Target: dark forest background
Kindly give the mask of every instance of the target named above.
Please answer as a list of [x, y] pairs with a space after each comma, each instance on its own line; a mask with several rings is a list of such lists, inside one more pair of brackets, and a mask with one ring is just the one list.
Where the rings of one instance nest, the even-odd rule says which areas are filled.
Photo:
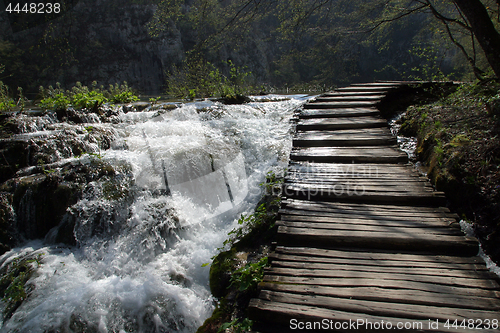
[[[5, 11], [7, 3], [0, 2], [0, 71], [0, 80], [11, 87], [22, 87], [32, 99], [40, 85], [47, 86], [60, 82], [63, 87], [70, 87], [79, 81], [88, 86], [94, 81], [103, 86], [125, 81], [142, 94], [159, 94], [168, 90], [169, 77], [174, 73], [203, 62], [209, 62], [228, 76], [230, 69], [229, 62], [251, 74], [249, 78], [256, 85], [279, 88], [303, 86], [325, 88], [375, 80], [442, 80], [469, 80], [488, 72], [488, 63], [470, 30], [452, 20], [468, 23], [453, 1], [309, 0], [251, 0], [74, 0], [64, 2], [62, 14], [55, 16], [36, 14], [15, 15]], [[483, 0], [493, 23], [498, 26], [498, 1]], [[438, 19], [436, 11], [447, 20]]]

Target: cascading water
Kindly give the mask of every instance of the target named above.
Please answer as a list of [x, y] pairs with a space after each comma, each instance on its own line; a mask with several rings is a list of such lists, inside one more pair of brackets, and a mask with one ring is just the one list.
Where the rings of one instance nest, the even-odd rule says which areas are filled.
[[203, 267], [222, 245], [229, 231], [236, 227], [239, 215], [253, 210], [261, 195], [260, 184], [270, 169], [285, 166], [291, 147], [290, 120], [294, 110], [306, 100], [307, 96], [293, 96], [289, 99], [272, 102], [255, 101], [246, 105], [228, 106], [209, 101], [185, 104], [173, 110], [159, 108], [119, 114], [113, 124], [85, 124], [88, 131], [113, 131], [115, 139], [110, 149], [61, 160], [72, 165], [84, 166], [95, 162], [112, 164], [113, 168], [113, 182], [108, 178], [87, 182], [79, 201], [70, 207], [64, 219], [73, 221], [77, 246], [54, 244], [58, 229], [51, 230], [44, 241], [33, 241], [6, 253], [0, 259], [3, 268], [16, 257], [41, 255], [41, 264], [28, 282], [32, 290], [29, 296], [3, 324], [2, 332], [194, 332], [213, 311], [213, 303], [208, 286], [209, 267]]

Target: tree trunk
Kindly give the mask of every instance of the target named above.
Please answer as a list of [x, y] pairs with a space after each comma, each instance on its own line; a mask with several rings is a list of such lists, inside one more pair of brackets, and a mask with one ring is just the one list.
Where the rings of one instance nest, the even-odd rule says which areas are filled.
[[463, 13], [469, 22], [473, 32], [485, 54], [487, 59], [497, 78], [500, 78], [500, 34], [495, 28], [488, 14], [487, 10], [480, 0], [453, 0]]

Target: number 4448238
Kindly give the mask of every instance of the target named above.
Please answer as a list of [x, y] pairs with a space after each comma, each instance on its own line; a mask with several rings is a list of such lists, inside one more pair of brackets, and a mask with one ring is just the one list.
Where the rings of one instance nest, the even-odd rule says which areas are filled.
[[458, 329], [458, 328], [479, 330], [484, 329], [492, 329], [496, 330], [499, 329], [499, 319], [464, 319], [462, 320], [447, 320], [443, 326], [448, 329]]
[[61, 3], [25, 3], [24, 5], [19, 3], [8, 3], [7, 7], [6, 7], [5, 11], [9, 13], [16, 13], [21, 14], [19, 13], [34, 14], [47, 14], [56, 13], [56, 14], [61, 12]]

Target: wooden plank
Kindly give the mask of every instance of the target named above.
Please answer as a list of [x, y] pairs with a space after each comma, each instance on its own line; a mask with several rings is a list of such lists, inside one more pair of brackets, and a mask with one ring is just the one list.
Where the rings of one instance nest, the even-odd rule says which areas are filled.
[[370, 163], [354, 164], [332, 163], [327, 164], [323, 163], [315, 163], [311, 162], [307, 163], [303, 162], [296, 162], [292, 161], [289, 165], [288, 172], [301, 172], [306, 173], [329, 174], [333, 173], [338, 174], [339, 173], [362, 177], [366, 175], [372, 175], [387, 174], [395, 176], [407, 175], [408, 174], [421, 176], [415, 169], [414, 167], [408, 164], [392, 164], [376, 163], [378, 164]]
[[464, 319], [499, 319], [499, 314], [493, 311], [470, 309], [450, 308], [432, 306], [428, 305], [426, 306], [410, 304], [399, 304], [358, 300], [353, 300], [337, 298], [333, 301], [328, 297], [293, 294], [264, 290], [260, 294], [258, 298], [274, 302], [312, 306], [334, 310], [339, 310], [354, 313], [366, 314], [376, 316], [382, 316], [396, 318], [402, 318], [426, 320], [433, 319], [438, 319], [443, 322], [447, 320]]
[[340, 101], [338, 102], [351, 101], [366, 101], [379, 102], [386, 96], [382, 94], [374, 95], [357, 95], [351, 94], [345, 95], [341, 93], [337, 94], [339, 95], [324, 95], [317, 97], [313, 100], [308, 102], [310, 103], [321, 102], [335, 102]]
[[[409, 321], [402, 318], [393, 318], [367, 315], [363, 315], [336, 310], [332, 310], [305, 305], [289, 304], [258, 299], [252, 299], [249, 305], [249, 317], [258, 320], [254, 328], [261, 332], [268, 332], [276, 333], [297, 331], [297, 322], [306, 323], [309, 325], [319, 324], [315, 327], [320, 328], [324, 325], [327, 325], [320, 330], [328, 331], [351, 332], [374, 332], [374, 325], [381, 325], [382, 322], [386, 323], [384, 327], [391, 327], [391, 331], [399, 325], [407, 325], [408, 331], [429, 332], [446, 332], [450, 331], [443, 326], [444, 322], [436, 323], [438, 325], [435, 329], [428, 320], [415, 320]], [[458, 328], [452, 332], [462, 333], [470, 333], [471, 330]], [[495, 330], [481, 330], [481, 332], [495, 332]], [[317, 332], [312, 325], [311, 332]], [[384, 329], [380, 329], [376, 331], [387, 331]]]
[[446, 204], [446, 199], [441, 192], [423, 191], [418, 192], [414, 191], [401, 191], [386, 189], [368, 189], [362, 186], [338, 187], [318, 187], [303, 185], [290, 185], [286, 184], [283, 189], [283, 194], [288, 198], [292, 198], [304, 200], [319, 200], [323, 201], [327, 200], [349, 202], [361, 202], [377, 204], [384, 204], [386, 203], [395, 204], [399, 203], [404, 204], [414, 203], [416, 205], [431, 205], [438, 206]]
[[339, 101], [340, 102], [313, 102], [315, 101], [304, 104], [303, 107], [305, 109], [328, 109], [343, 108], [341, 109], [348, 108], [352, 108], [371, 107], [375, 106], [378, 102], [368, 101], [355, 101], [351, 102], [347, 101], [343, 102]]
[[377, 117], [364, 117], [334, 118], [317, 118], [303, 119], [299, 120], [296, 125], [296, 129], [300, 131], [323, 130], [338, 130], [345, 129], [368, 128], [374, 128], [387, 127], [387, 120]]
[[322, 222], [327, 223], [357, 224], [360, 225], [379, 225], [401, 227], [421, 227], [425, 225], [427, 227], [433, 227], [448, 228], [452, 225], [458, 225], [459, 223], [455, 220], [447, 217], [421, 216], [392, 216], [372, 214], [368, 215], [358, 214], [344, 214], [340, 213], [336, 214], [325, 213], [313, 211], [305, 211], [281, 209], [279, 219], [285, 221], [301, 221], [305, 222], [312, 221], [316, 223]]
[[263, 289], [282, 292], [286, 292], [298, 294], [317, 295], [340, 298], [347, 298], [355, 300], [365, 300], [409, 304], [415, 304], [445, 307], [459, 308], [496, 311], [500, 311], [500, 301], [495, 298], [474, 297], [474, 296], [437, 293], [415, 290], [388, 289], [373, 287], [359, 287], [337, 288], [318, 286], [310, 286], [269, 283], [263, 282], [259, 287]]
[[308, 186], [313, 186], [334, 187], [338, 185], [351, 186], [363, 186], [367, 192], [371, 189], [376, 190], [380, 188], [385, 188], [391, 190], [401, 189], [407, 191], [411, 190], [428, 192], [429, 191], [434, 191], [433, 187], [428, 182], [417, 179], [413, 179], [408, 181], [402, 180], [397, 181], [388, 179], [370, 178], [365, 179], [353, 178], [331, 177], [334, 179], [314, 178], [303, 178], [299, 177], [291, 178], [287, 177], [283, 183], [287, 185]]
[[332, 118], [357, 117], [372, 116], [376, 116], [380, 115], [380, 111], [374, 107], [364, 107], [356, 108], [352, 107], [346, 108], [324, 109], [317, 109], [313, 107], [310, 107], [300, 112], [299, 116], [301, 119], [318, 118]]
[[[384, 268], [389, 269], [402, 270], [408, 268], [412, 268], [422, 270], [438, 268], [449, 271], [462, 271], [479, 272], [482, 274], [487, 274], [492, 279], [496, 278], [496, 275], [492, 275], [483, 263], [469, 263], [449, 261], [449, 262], [432, 261], [431, 259], [414, 261], [404, 260], [388, 260], [374, 259], [372, 260], [359, 258], [329, 257], [309, 256], [297, 254], [289, 254], [277, 252], [273, 252], [268, 255], [272, 262], [295, 262], [311, 264], [323, 264], [328, 265], [343, 266], [347, 267], [352, 266], [356, 267], [360, 266], [368, 269], [372, 268], [384, 270]], [[402, 254], [392, 254], [392, 256], [399, 256]], [[349, 251], [342, 251], [348, 254]]]
[[339, 90], [341, 91], [333, 91], [322, 94], [321, 96], [327, 97], [334, 96], [332, 97], [339, 96], [384, 96], [384, 94], [382, 94], [376, 91], [363, 91], [365, 92], [359, 91], [343, 91]]
[[349, 92], [365, 92], [376, 93], [374, 92], [381, 93], [386, 93], [394, 88], [393, 86], [357, 86], [351, 85], [353, 86], [339, 88], [334, 91], [342, 93]]
[[319, 131], [297, 132], [293, 139], [293, 147], [332, 147], [339, 146], [343, 147], [364, 146], [393, 145], [397, 143], [397, 138], [391, 134], [389, 130], [385, 128], [373, 128], [375, 129], [349, 130], [327, 131]]
[[355, 164], [337, 163], [318, 163], [310, 161], [290, 161], [287, 171], [289, 173], [301, 173], [325, 176], [336, 174], [340, 174], [359, 177], [378, 175], [387, 175], [395, 177], [403, 176], [404, 177], [422, 177], [425, 179], [429, 179], [420, 173], [412, 166], [408, 166], [407, 163], [400, 163], [396, 164], [392, 163], [359, 163]]
[[414, 193], [430, 193], [434, 192], [433, 187], [427, 187], [418, 182], [408, 183], [399, 183], [377, 182], [376, 180], [360, 181], [346, 181], [340, 180], [334, 181], [324, 182], [308, 180], [288, 182], [284, 183], [284, 187], [289, 188], [295, 188], [293, 187], [321, 191], [340, 191], [344, 188], [357, 188], [365, 193], [372, 192], [391, 192]]
[[500, 287], [496, 281], [487, 279], [472, 279], [468, 277], [444, 276], [437, 275], [433, 276], [418, 274], [392, 273], [380, 272], [374, 272], [347, 270], [310, 269], [305, 269], [285, 267], [272, 267], [266, 270], [266, 275], [302, 277], [324, 278], [333, 279], [363, 279], [385, 280], [383, 281], [391, 280], [417, 282], [433, 284], [442, 286], [468, 288], [475, 288], [491, 290], [496, 290]]
[[422, 275], [446, 277], [457, 277], [471, 279], [479, 279], [495, 281], [495, 276], [492, 276], [489, 271], [483, 270], [484, 271], [472, 270], [443, 268], [425, 267], [427, 268], [407, 266], [392, 267], [384, 266], [375, 266], [347, 264], [343, 264], [303, 261], [293, 261], [279, 260], [275, 257], [272, 261], [272, 267], [317, 270], [331, 270], [340, 271], [363, 272], [388, 273], [403, 274]]
[[401, 178], [395, 179], [391, 174], [367, 174], [364, 176], [345, 174], [340, 172], [336, 174], [332, 173], [328, 174], [320, 174], [310, 173], [294, 172], [292, 171], [287, 173], [284, 179], [285, 183], [316, 183], [329, 184], [341, 182], [347, 182], [367, 185], [372, 184], [394, 184], [399, 183], [398, 186], [404, 186], [403, 183], [412, 186], [417, 185], [423, 187], [423, 186], [432, 187], [432, 186], [428, 180], [418, 176], [412, 175], [401, 175]]
[[343, 250], [343, 251], [336, 250], [322, 249], [307, 247], [297, 247], [277, 246], [275, 251], [284, 254], [303, 255], [309, 257], [317, 257], [325, 260], [329, 258], [344, 258], [351, 259], [366, 260], [369, 262], [382, 262], [382, 263], [390, 266], [395, 262], [401, 261], [406, 262], [403, 264], [411, 266], [411, 262], [430, 262], [434, 265], [448, 264], [451, 263], [455, 265], [461, 264], [484, 265], [484, 261], [480, 258], [476, 256], [470, 257], [462, 257], [453, 255], [449, 256], [445, 255], [427, 255], [415, 254], [395, 253], [356, 251]]
[[279, 226], [276, 238], [279, 243], [283, 245], [288, 245], [303, 246], [307, 244], [314, 244], [318, 247], [324, 247], [328, 248], [337, 247], [343, 247], [392, 250], [405, 251], [414, 250], [444, 254], [451, 254], [474, 255], [478, 253], [479, 247], [476, 239], [469, 237], [427, 234], [429, 235], [400, 233], [396, 232], [376, 232], [333, 230], [305, 228], [299, 228], [284, 226]]
[[[403, 223], [411, 222], [418, 223], [434, 223], [442, 225], [449, 225], [458, 221], [456, 215], [449, 213], [435, 212], [401, 211], [391, 211], [389, 210], [377, 212], [336, 209], [324, 209], [312, 207], [301, 209], [288, 209], [291, 208], [286, 206], [280, 209], [280, 216], [291, 216], [287, 218], [295, 218], [305, 219], [313, 217], [317, 220], [317, 218], [331, 219], [333, 221], [341, 220], [347, 224], [350, 220], [360, 220], [373, 221], [373, 223], [381, 223], [380, 221], [386, 222]], [[388, 215], [388, 214], [393, 213], [395, 214]]]
[[433, 228], [424, 224], [407, 226], [399, 225], [385, 225], [381, 223], [377, 224], [363, 224], [361, 220], [360, 223], [329, 223], [312, 218], [311, 221], [294, 221], [281, 219], [275, 222], [277, 226], [282, 226], [298, 228], [307, 228], [331, 230], [352, 231], [380, 232], [384, 233], [388, 232], [390, 233], [394, 232], [404, 234], [406, 233], [414, 235], [451, 235], [460, 236], [464, 235], [461, 231], [457, 229], [434, 225]]
[[345, 137], [350, 136], [356, 137], [357, 136], [364, 137], [371, 136], [388, 135], [392, 136], [391, 131], [386, 127], [380, 127], [376, 128], [372, 128], [350, 129], [326, 130], [310, 131], [297, 131], [294, 138], [309, 137], [313, 137], [315, 136], [320, 137], [341, 136]]
[[405, 163], [409, 160], [406, 154], [391, 147], [355, 147], [345, 148], [341, 147], [337, 148], [327, 147], [321, 147], [319, 148], [294, 148], [291, 153], [290, 158], [293, 161], [304, 161], [328, 163], [401, 163]]
[[363, 146], [371, 146], [392, 145], [397, 143], [397, 138], [389, 136], [365, 137], [367, 136], [352, 136], [352, 138], [346, 138], [330, 136], [328, 137], [314, 136], [316, 137], [302, 137], [293, 139], [293, 147], [340, 147]]
[[426, 180], [419, 177], [402, 177], [396, 181], [393, 177], [388, 176], [372, 177], [366, 177], [362, 178], [358, 177], [352, 177], [340, 175], [333, 175], [322, 177], [319, 175], [312, 174], [290, 173], [284, 179], [284, 183], [289, 184], [314, 184], [333, 185], [342, 183], [343, 184], [373, 186], [386, 186], [409, 187], [418, 187], [422, 188], [425, 187], [433, 189], [433, 186]]
[[393, 280], [392, 279], [384, 280], [377, 280], [368, 278], [364, 279], [360, 278], [342, 278], [334, 279], [330, 278], [314, 277], [280, 276], [278, 275], [265, 275], [263, 281], [271, 283], [316, 286], [325, 286], [338, 288], [353, 287], [374, 287], [387, 289], [410, 290], [415, 290], [438, 293], [477, 297], [494, 298], [498, 298], [498, 291], [481, 288], [472, 288], [452, 286], [421, 282]]
[[397, 214], [398, 216], [402, 212], [406, 213], [411, 212], [420, 214], [425, 212], [434, 214], [447, 213], [451, 216], [458, 217], [456, 214], [451, 214], [450, 212], [448, 208], [444, 207], [407, 206], [397, 205], [377, 205], [365, 203], [342, 203], [338, 202], [316, 201], [312, 202], [308, 201], [293, 199], [289, 198], [281, 202], [288, 207], [286, 208], [291, 208], [303, 210], [315, 210], [320, 209], [325, 212], [332, 211], [330, 212], [345, 211], [353, 211], [357, 213], [370, 212], [380, 212], [384, 214]]
[[403, 179], [410, 181], [421, 181], [429, 183], [429, 179], [418, 174], [410, 170], [401, 169], [398, 175], [392, 172], [393, 170], [381, 168], [380, 170], [374, 169], [370, 170], [368, 169], [364, 170], [360, 169], [340, 169], [328, 171], [326, 170], [322, 172], [313, 171], [309, 172], [303, 170], [295, 169], [292, 165], [287, 171], [285, 177], [288, 178], [308, 178], [312, 179], [316, 178], [326, 180], [333, 178], [358, 179], [388, 179], [393, 181]]

